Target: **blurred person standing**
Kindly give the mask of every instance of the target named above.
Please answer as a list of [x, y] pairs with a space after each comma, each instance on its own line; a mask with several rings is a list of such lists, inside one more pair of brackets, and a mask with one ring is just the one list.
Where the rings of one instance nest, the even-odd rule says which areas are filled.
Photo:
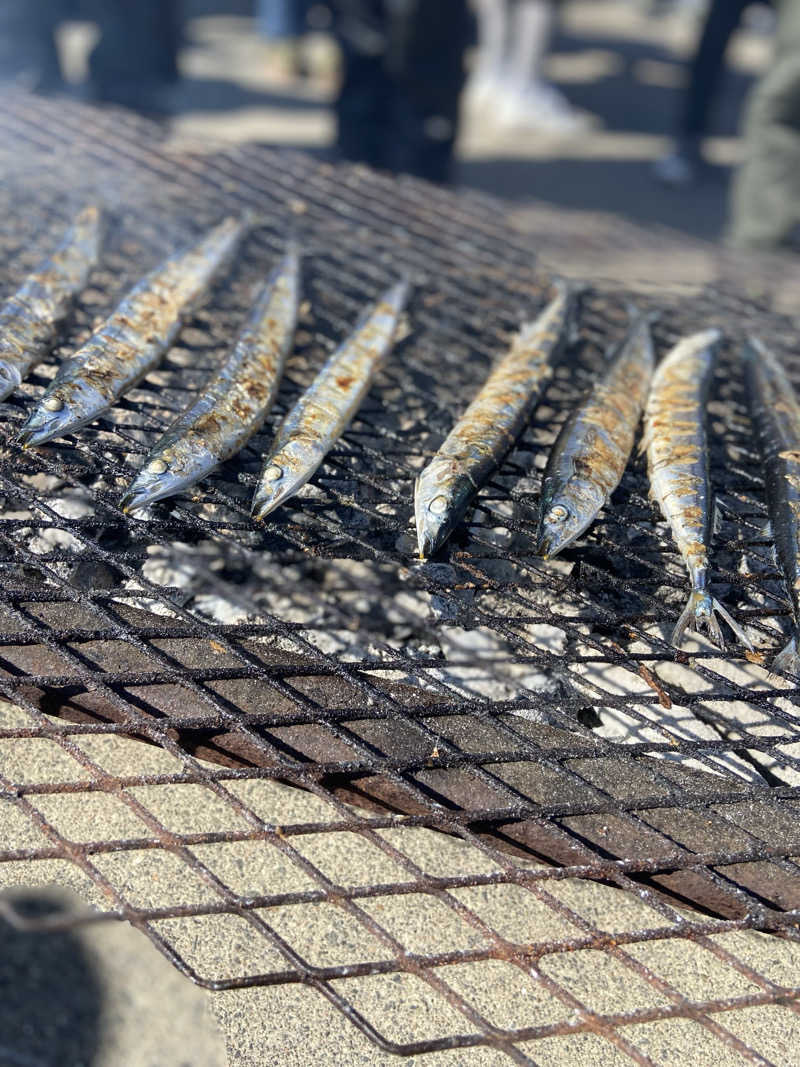
[[471, 19], [466, 0], [333, 0], [334, 31], [342, 50], [342, 81], [335, 107], [337, 122], [337, 153], [345, 159], [364, 162], [378, 169], [414, 174], [436, 182], [447, 182], [450, 176], [458, 119], [459, 97], [465, 81], [463, 54], [470, 40]]
[[[753, 0], [712, 0], [707, 11], [696, 50], [689, 66], [689, 79], [683, 102], [678, 134], [670, 152], [653, 165], [654, 176], [666, 184], [677, 186], [688, 186], [696, 181], [702, 168], [702, 140], [708, 134], [710, 113], [721, 82], [727, 48], [747, 9], [753, 4]], [[771, 0], [761, 0], [765, 5]]]
[[503, 126], [532, 129], [537, 131], [570, 134], [586, 129], [589, 124], [588, 117], [573, 109], [562, 93], [543, 79], [543, 65], [551, 40], [555, 18], [556, 0], [473, 0], [478, 19], [478, 47], [476, 63], [467, 90], [473, 106], [491, 111], [492, 119]]
[[259, 32], [271, 45], [269, 63], [287, 76], [299, 77], [307, 72], [302, 50], [302, 40], [307, 30], [307, 23], [310, 0], [257, 0], [256, 21]]
[[95, 20], [100, 31], [100, 37], [89, 57], [89, 90], [94, 99], [156, 114], [168, 109], [168, 93], [179, 77], [177, 57], [182, 35], [182, 5], [180, 0], [84, 0], [82, 5], [88, 16]]
[[800, 248], [800, 0], [776, 0], [777, 20], [773, 59], [754, 89], [748, 102], [744, 126], [745, 156], [734, 181], [729, 239], [734, 247], [754, 249]]
[[72, 13], [67, 0], [0, 0], [0, 83], [9, 82], [19, 84], [32, 91], [53, 91], [63, 87], [62, 75], [55, 35], [59, 23]]

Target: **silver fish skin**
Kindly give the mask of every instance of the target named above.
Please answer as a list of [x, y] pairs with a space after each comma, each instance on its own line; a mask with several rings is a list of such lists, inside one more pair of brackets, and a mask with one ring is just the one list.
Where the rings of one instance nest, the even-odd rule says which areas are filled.
[[265, 462], [253, 497], [252, 514], [259, 522], [297, 492], [315, 473], [332, 447], [356, 414], [383, 360], [392, 347], [399, 318], [408, 298], [409, 284], [404, 280], [386, 291], [376, 304], [363, 313], [350, 336], [328, 359], [313, 382], [282, 421]]
[[184, 321], [196, 308], [207, 292], [215, 275], [230, 260], [249, 225], [249, 220], [226, 219], [190, 248], [175, 254], [145, 276], [129, 293], [103, 325], [60, 369], [22, 429], [19, 440], [23, 447], [36, 446], [86, 425], [112, 406], [116, 401], [159, 363], [175, 339]]
[[199, 399], [174, 421], [148, 455], [141, 470], [128, 488], [120, 503], [124, 512], [133, 511], [175, 494], [195, 484], [223, 462], [241, 450], [262, 425], [273, 404], [296, 329], [300, 292], [300, 257], [297, 247], [291, 243], [285, 256], [259, 290], [252, 310], [223, 366], [200, 390]]
[[536, 553], [546, 559], [554, 557], [589, 527], [621, 481], [633, 448], [634, 438], [647, 398], [655, 362], [649, 316], [640, 315], [632, 322], [626, 340], [588, 396], [572, 414], [564, 425], [551, 451], [543, 477], [539, 514]]
[[514, 444], [537, 402], [574, 327], [577, 298], [582, 288], [559, 280], [554, 285], [556, 295], [536, 320], [523, 326], [514, 339], [509, 351], [493, 368], [484, 384], [430, 462], [416, 480], [414, 505], [420, 559], [428, 558], [443, 545], [460, 522], [476, 493]]
[[59, 245], [23, 282], [19, 288], [0, 308], [0, 400], [6, 399], [21, 383], [30, 371], [47, 356], [55, 340], [57, 325], [66, 313], [72, 301], [85, 287], [91, 272], [99, 260], [103, 231], [102, 213], [96, 205], [87, 205], [76, 216]]
[[800, 402], [785, 371], [773, 353], [758, 338], [750, 338], [743, 351], [746, 384], [754, 427], [762, 458], [766, 498], [775, 544], [777, 558], [785, 580], [793, 611], [795, 633], [787, 645], [776, 657], [773, 664], [776, 669], [800, 676], [800, 513]]
[[708, 329], [683, 339], [668, 353], [655, 372], [645, 412], [645, 428], [641, 449], [647, 453], [651, 495], [658, 503], [688, 570], [691, 582], [691, 593], [672, 635], [672, 643], [678, 647], [687, 628], [705, 629], [717, 644], [725, 647], [716, 612], [727, 622], [740, 642], [752, 648], [746, 634], [707, 589], [708, 555], [712, 532], [714, 507], [710, 479], [706, 424], [706, 404], [711, 379], [722, 337], [718, 329]]

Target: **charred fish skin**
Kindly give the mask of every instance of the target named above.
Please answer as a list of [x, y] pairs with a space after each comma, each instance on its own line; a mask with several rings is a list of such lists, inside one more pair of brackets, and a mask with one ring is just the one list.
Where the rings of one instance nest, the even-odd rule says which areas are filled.
[[300, 295], [300, 255], [297, 246], [291, 242], [284, 257], [258, 291], [254, 305], [221, 369], [201, 388], [199, 399], [175, 420], [148, 455], [140, 472], [129, 486], [121, 501], [123, 512], [133, 511], [173, 495], [197, 483], [220, 464], [241, 450], [262, 425], [273, 404], [296, 329]]
[[766, 499], [774, 537], [777, 559], [784, 577], [793, 610], [795, 635], [776, 657], [773, 666], [779, 670], [800, 676], [800, 517], [800, 403], [786, 372], [774, 354], [759, 339], [750, 337], [743, 350], [746, 382], [755, 432], [762, 459]]
[[22, 429], [19, 440], [23, 447], [37, 446], [86, 425], [112, 406], [119, 398], [158, 364], [176, 337], [184, 321], [196, 308], [209, 289], [214, 277], [231, 258], [249, 225], [249, 220], [229, 217], [189, 248], [176, 253], [150, 272], [135, 286], [101, 327], [60, 369]]
[[315, 473], [332, 447], [354, 417], [382, 362], [392, 347], [399, 319], [408, 299], [409, 283], [403, 280], [387, 290], [377, 303], [363, 312], [351, 334], [327, 360], [313, 382], [282, 421], [263, 466], [253, 500], [252, 515], [259, 522], [297, 492]]
[[99, 260], [103, 234], [103, 220], [100, 208], [92, 204], [83, 208], [77, 215], [59, 245], [24, 281], [20, 287], [0, 308], [0, 400], [4, 400], [17, 388], [32, 369], [47, 356], [55, 339], [57, 327], [75, 297], [85, 288], [92, 270]]
[[438, 551], [461, 521], [474, 496], [516, 441], [547, 383], [574, 326], [578, 297], [583, 288], [559, 280], [555, 284], [556, 295], [536, 320], [523, 326], [514, 339], [509, 350], [494, 367], [484, 384], [437, 452], [416, 480], [414, 507], [420, 559], [424, 559]]
[[722, 338], [720, 330], [708, 329], [684, 338], [668, 353], [655, 372], [645, 411], [645, 430], [641, 448], [647, 453], [651, 495], [658, 503], [688, 570], [692, 588], [688, 602], [672, 634], [672, 642], [677, 648], [687, 628], [705, 629], [717, 644], [725, 647], [716, 612], [728, 623], [739, 641], [752, 648], [745, 633], [707, 589], [708, 556], [713, 524], [713, 501], [710, 477], [705, 412], [710, 383]]
[[636, 315], [622, 346], [592, 391], [565, 423], [550, 453], [543, 477], [538, 526], [536, 553], [549, 560], [586, 531], [609, 500], [622, 478], [633, 448], [635, 434], [646, 402], [655, 363], [649, 315]]

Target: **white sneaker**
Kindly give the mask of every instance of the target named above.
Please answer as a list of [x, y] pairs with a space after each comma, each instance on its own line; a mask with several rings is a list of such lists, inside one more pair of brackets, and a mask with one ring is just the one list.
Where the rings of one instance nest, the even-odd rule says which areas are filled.
[[501, 84], [498, 78], [489, 74], [474, 73], [470, 76], [464, 89], [464, 97], [467, 108], [477, 111], [487, 110], [494, 107], [501, 93]]
[[506, 89], [499, 98], [495, 115], [497, 122], [503, 126], [564, 135], [572, 135], [584, 132], [592, 126], [589, 115], [574, 109], [563, 95], [553, 86], [543, 83], [535, 83], [522, 92]]

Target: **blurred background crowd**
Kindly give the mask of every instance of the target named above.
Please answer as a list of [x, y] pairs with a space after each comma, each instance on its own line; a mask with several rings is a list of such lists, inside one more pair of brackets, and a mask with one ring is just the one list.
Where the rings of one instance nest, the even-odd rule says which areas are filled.
[[68, 93], [156, 116], [199, 137], [290, 143], [398, 173], [411, 173], [435, 181], [477, 185], [510, 198], [538, 198], [564, 206], [600, 209], [674, 226], [744, 248], [795, 248], [800, 220], [800, 0], [474, 0], [82, 0], [0, 0], [0, 79], [50, 94]]

